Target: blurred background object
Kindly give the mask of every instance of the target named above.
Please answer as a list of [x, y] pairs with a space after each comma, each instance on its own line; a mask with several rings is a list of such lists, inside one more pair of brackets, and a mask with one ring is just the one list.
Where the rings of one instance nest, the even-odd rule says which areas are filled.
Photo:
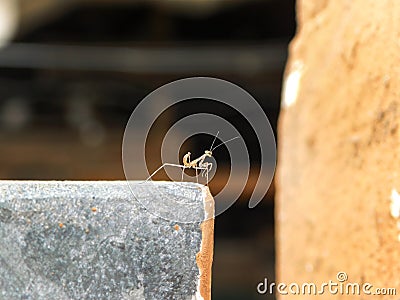
[[[124, 179], [121, 158], [121, 144], [125, 126], [132, 111], [144, 96], [159, 86], [177, 79], [192, 76], [214, 76], [230, 81], [244, 88], [258, 100], [275, 130], [280, 106], [281, 81], [287, 54], [287, 46], [295, 31], [294, 0], [167, 1], [99, 0], [73, 0], [65, 1], [43, 0], [0, 0], [0, 179]], [[239, 200], [226, 212], [216, 219], [215, 246], [215, 257], [213, 269], [213, 299], [269, 299], [264, 295], [257, 295], [256, 285], [266, 277], [270, 280], [274, 280], [274, 214], [273, 187], [260, 205], [251, 210], [247, 208], [247, 201], [252, 185], [251, 181]], [[159, 127], [166, 127], [187, 114], [205, 111], [220, 115], [240, 128], [248, 145], [255, 145], [256, 138], [246, 122], [225, 107], [207, 105], [207, 101], [199, 101], [194, 105], [183, 105], [164, 113]], [[218, 158], [218, 174], [209, 187], [217, 192], [223, 186], [230, 160], [221, 153]], [[200, 136], [184, 144], [181, 154], [190, 148], [194, 157], [200, 156], [209, 142], [209, 137]], [[259, 158], [258, 147], [252, 146], [250, 156], [255, 163]], [[256, 163], [251, 174], [257, 176], [258, 169]], [[158, 166], [160, 161], [155, 157], [152, 166]], [[163, 179], [162, 173], [157, 179]]]
[[16, 32], [19, 21], [19, 9], [18, 2], [14, 0], [0, 0], [0, 47], [4, 46], [8, 42], [13, 38]]

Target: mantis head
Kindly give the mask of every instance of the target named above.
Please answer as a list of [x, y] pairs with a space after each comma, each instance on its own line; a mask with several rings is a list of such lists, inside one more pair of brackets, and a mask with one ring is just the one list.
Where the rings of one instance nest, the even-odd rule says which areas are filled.
[[206, 156], [212, 157], [212, 151], [206, 150], [205, 153]]

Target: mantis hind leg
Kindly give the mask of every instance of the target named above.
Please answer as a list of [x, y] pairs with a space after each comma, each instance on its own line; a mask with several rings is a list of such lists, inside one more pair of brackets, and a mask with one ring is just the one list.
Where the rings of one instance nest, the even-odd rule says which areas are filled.
[[[166, 167], [167, 166], [177, 167], [182, 168], [182, 172], [187, 168], [186, 166], [177, 164], [165, 163], [164, 164], [154, 171], [145, 181], [147, 181], [151, 179], [154, 175], [162, 169]], [[183, 179], [183, 172], [182, 174], [182, 181]]]

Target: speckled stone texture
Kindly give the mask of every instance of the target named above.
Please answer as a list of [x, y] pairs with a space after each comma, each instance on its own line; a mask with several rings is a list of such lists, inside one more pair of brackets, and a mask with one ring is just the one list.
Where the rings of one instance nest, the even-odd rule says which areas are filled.
[[[399, 219], [400, 199], [400, 164], [400, 0], [320, 0], [299, 0], [297, 4], [298, 32], [290, 47], [290, 57], [286, 71], [279, 130], [279, 158], [276, 183], [277, 197], [277, 281], [288, 283], [321, 282], [337, 281], [336, 276], [339, 271], [346, 272], [348, 276], [347, 282], [370, 283], [375, 287], [395, 287], [400, 294], [400, 223]], [[326, 292], [317, 296], [303, 295], [285, 296], [280, 299], [396, 299], [400, 296], [333, 295]]]
[[[196, 255], [200, 252], [202, 239], [201, 221], [187, 224], [168, 221], [151, 214], [134, 198], [126, 182], [70, 182], [0, 181], [0, 299], [8, 300], [19, 299], [197, 299], [200, 272], [196, 260]], [[177, 192], [177, 186], [172, 183], [151, 183], [131, 184], [135, 196], [146, 195], [147, 202], [152, 193], [157, 194], [170, 190], [171, 194], [165, 194], [166, 199]], [[198, 184], [180, 184], [178, 189], [187, 195], [191, 195], [192, 213], [199, 213], [199, 220], [204, 218], [204, 196]], [[162, 201], [161, 197], [155, 196], [153, 201]], [[182, 210], [178, 205], [176, 211]]]

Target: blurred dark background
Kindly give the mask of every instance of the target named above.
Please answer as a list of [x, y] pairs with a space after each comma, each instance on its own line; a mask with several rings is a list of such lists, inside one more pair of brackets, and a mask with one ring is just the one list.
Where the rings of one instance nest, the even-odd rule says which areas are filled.
[[[87, 180], [106, 179], [111, 180], [124, 179], [121, 158], [121, 146], [124, 129], [130, 115], [138, 102], [151, 91], [168, 82], [190, 76], [211, 76], [228, 80], [244, 88], [257, 99], [269, 118], [275, 132], [279, 112], [282, 77], [287, 55], [287, 47], [295, 31], [294, 0], [245, 0], [219, 1], [213, 0], [157, 1], [113, 0], [73, 0], [65, 1], [43, 0], [0, 0], [0, 179], [82, 179]], [[250, 183], [239, 200], [227, 211], [215, 219], [215, 252], [213, 270], [213, 299], [274, 299], [265, 295], [257, 295], [256, 284], [266, 278], [274, 281], [274, 192], [272, 187], [260, 205], [253, 209], [247, 209], [247, 200], [252, 186]], [[246, 144], [253, 145], [256, 140], [251, 130], [238, 120], [237, 115], [223, 107], [209, 105], [201, 101], [197, 104], [177, 107], [166, 115], [170, 124], [187, 114], [209, 110], [236, 124], [246, 138]], [[209, 142], [208, 137], [199, 137], [190, 143], [190, 149], [199, 149], [199, 156]], [[220, 189], [225, 180], [222, 175], [216, 177], [210, 185], [211, 191]], [[229, 169], [228, 161], [222, 157], [218, 161], [218, 170]], [[251, 159], [257, 162], [257, 147], [252, 147]]]

